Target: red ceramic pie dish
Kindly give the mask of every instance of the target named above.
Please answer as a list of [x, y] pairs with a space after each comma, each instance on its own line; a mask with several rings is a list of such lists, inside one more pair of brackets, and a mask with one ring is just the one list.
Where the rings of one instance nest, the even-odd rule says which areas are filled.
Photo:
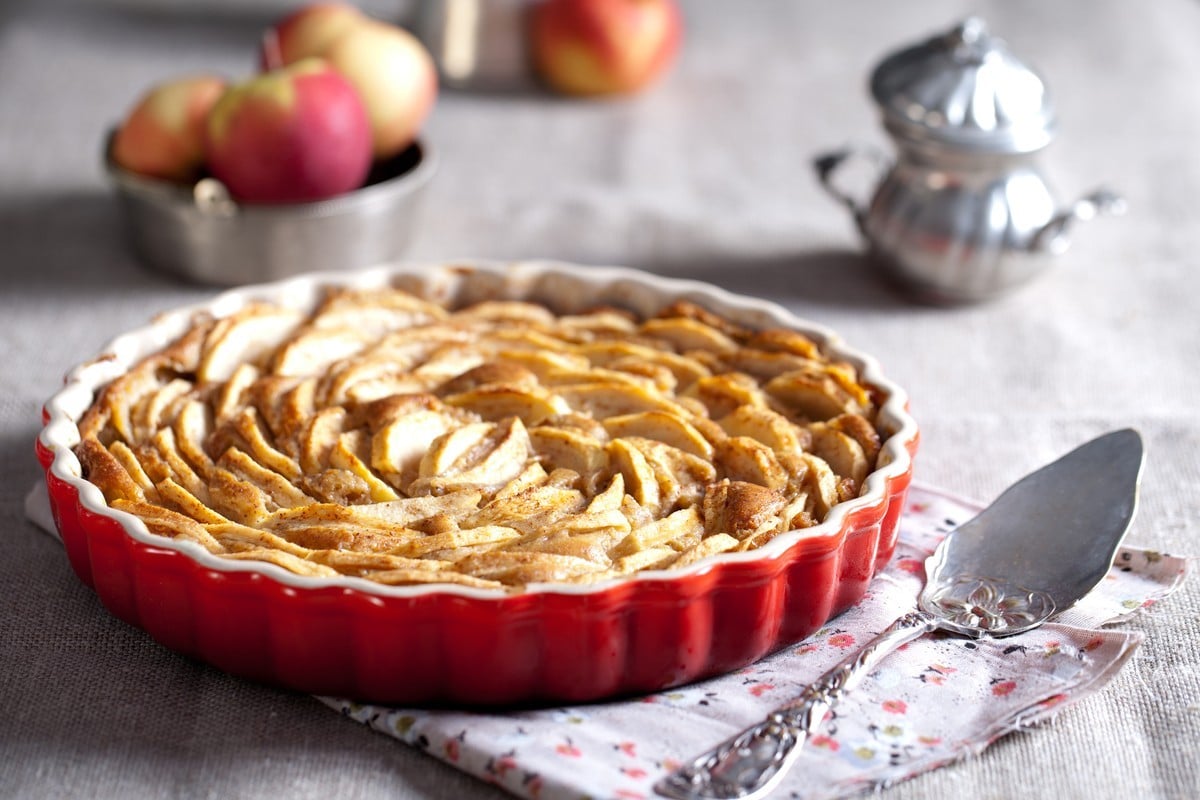
[[[510, 705], [579, 702], [651, 692], [731, 671], [808, 636], [861, 597], [872, 577], [892, 556], [919, 435], [903, 390], [884, 377], [875, 360], [843, 344], [834, 334], [761, 300], [739, 297], [704, 284], [661, 278], [629, 270], [539, 263], [394, 267], [346, 274], [320, 274], [226, 292], [209, 303], [161, 315], [153, 324], [115, 339], [100, 357], [71, 371], [62, 390], [47, 403], [36, 455], [44, 466], [53, 514], [73, 569], [115, 616], [144, 630], [167, 647], [241, 677], [307, 692], [392, 704]], [[72, 448], [79, 442], [78, 422], [99, 389], [141, 359], [175, 339], [199, 310], [223, 317], [255, 299], [310, 309], [324, 289], [333, 285], [372, 286], [395, 285], [436, 299], [534, 298], [563, 313], [599, 303], [623, 306], [647, 315], [678, 299], [688, 299], [750, 327], [782, 326], [803, 332], [852, 364], [879, 398], [878, 427], [885, 436], [881, 453], [859, 496], [834, 506], [824, 523], [781, 535], [755, 551], [721, 554], [680, 570], [652, 570], [591, 585], [533, 584], [518, 594], [448, 585], [384, 586], [355, 578], [317, 578], [294, 575], [270, 564], [219, 559], [192, 543], [152, 535], [138, 518], [108, 507], [99, 489], [86, 481]]]

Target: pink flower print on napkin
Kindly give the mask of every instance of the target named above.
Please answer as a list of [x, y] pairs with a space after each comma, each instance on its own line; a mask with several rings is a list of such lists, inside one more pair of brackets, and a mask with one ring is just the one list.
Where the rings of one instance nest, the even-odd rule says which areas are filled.
[[555, 751], [560, 755], [573, 758], [578, 758], [583, 755], [582, 751], [572, 742], [570, 738], [568, 738], [556, 746]]
[[851, 634], [843, 632], [838, 632], [828, 638], [828, 643], [833, 646], [842, 649], [846, 649], [852, 647], [855, 643], [855, 637]]

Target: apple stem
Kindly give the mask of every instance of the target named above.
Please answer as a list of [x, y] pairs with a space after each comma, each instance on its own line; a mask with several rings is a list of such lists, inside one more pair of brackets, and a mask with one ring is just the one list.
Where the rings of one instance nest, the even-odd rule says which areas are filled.
[[263, 35], [263, 45], [262, 50], [263, 54], [264, 66], [268, 71], [282, 68], [284, 65], [278, 32], [273, 27], [266, 30]]

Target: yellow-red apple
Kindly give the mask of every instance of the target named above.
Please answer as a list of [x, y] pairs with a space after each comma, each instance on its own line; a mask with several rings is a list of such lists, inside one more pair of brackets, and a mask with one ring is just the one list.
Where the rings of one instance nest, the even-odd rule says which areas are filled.
[[370, 20], [350, 28], [335, 39], [321, 55], [356, 87], [366, 107], [373, 131], [373, 149], [375, 158], [381, 160], [394, 156], [412, 144], [436, 102], [438, 86], [436, 67], [429, 53], [416, 37], [401, 28], [380, 22]]
[[594, 95], [629, 93], [642, 88], [664, 72], [674, 59], [682, 36], [682, 19], [676, 0], [545, 0], [533, 8], [530, 29], [532, 54], [539, 74], [552, 87], [567, 94]]
[[317, 200], [350, 191], [363, 185], [371, 164], [371, 132], [366, 112], [356, 89], [322, 59], [309, 59], [262, 75], [227, 90], [209, 114], [206, 141], [207, 162], [211, 173], [225, 184], [233, 197], [248, 203], [291, 203]]
[[322, 56], [335, 39], [367, 19], [358, 8], [344, 3], [314, 3], [303, 7], [284, 18], [264, 34], [261, 51], [261, 63], [264, 68], [273, 69], [288, 65], [309, 57]]
[[204, 135], [206, 119], [211, 109], [225, 90], [226, 84], [222, 79], [210, 76], [197, 76], [178, 79], [153, 87], [138, 102], [119, 126], [113, 139], [111, 154], [114, 161], [123, 168], [143, 175], [173, 181], [185, 182], [195, 179], [202, 170], [204, 161]]

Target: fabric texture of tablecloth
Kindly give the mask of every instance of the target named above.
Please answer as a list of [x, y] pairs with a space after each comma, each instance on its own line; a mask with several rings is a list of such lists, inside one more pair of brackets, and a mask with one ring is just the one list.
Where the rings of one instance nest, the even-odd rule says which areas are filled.
[[[562, 708], [495, 713], [384, 707], [324, 696], [322, 702], [370, 728], [400, 740], [475, 777], [529, 800], [576, 800], [584, 796], [642, 800], [654, 796], [653, 783], [671, 770], [796, 698], [799, 690], [915, 606], [924, 578], [923, 563], [949, 529], [973, 517], [980, 507], [928, 488], [913, 487], [906, 504], [896, 555], [858, 603], [803, 642], [726, 676], [638, 698]], [[778, 791], [809, 800], [831, 800], [889, 786], [980, 752], [1002, 735], [1037, 724], [1105, 686], [1145, 638], [1139, 631], [1106, 629], [1156, 605], [1181, 585], [1187, 572], [1187, 559], [1136, 548], [1121, 548], [1108, 575], [1086, 598], [1037, 630], [1008, 638], [978, 640], [942, 635], [924, 637], [902, 647], [833, 710], [824, 731], [810, 741]], [[38, 482], [27, 499], [27, 516], [49, 533], [55, 533], [44, 484]]]

